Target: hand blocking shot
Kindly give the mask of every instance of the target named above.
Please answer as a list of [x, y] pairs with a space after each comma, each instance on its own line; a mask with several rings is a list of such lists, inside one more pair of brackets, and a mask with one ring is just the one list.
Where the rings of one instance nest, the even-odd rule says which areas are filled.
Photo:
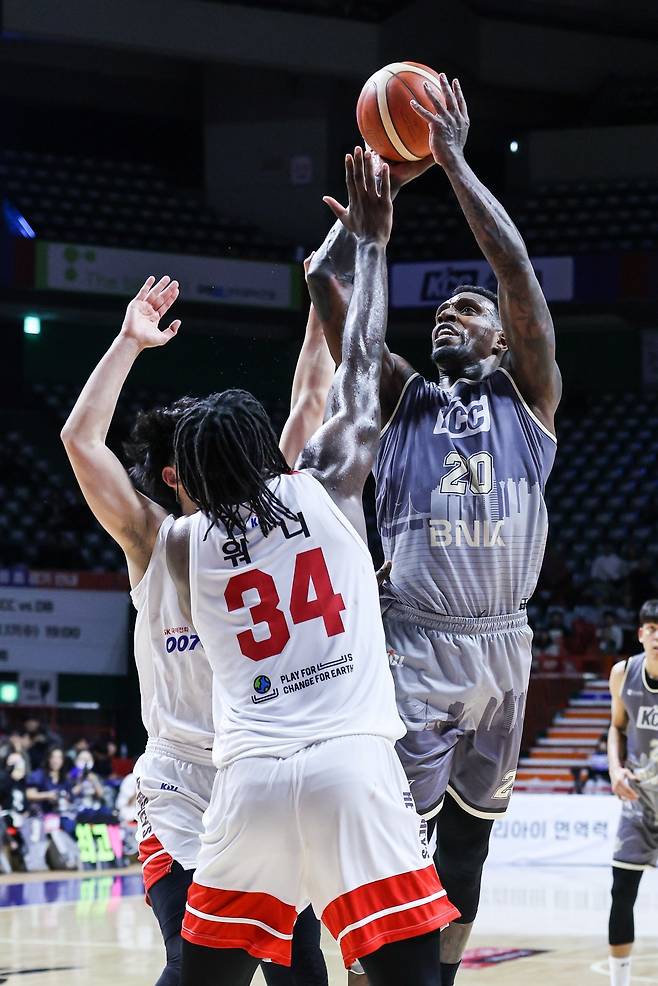
[[310, 903], [339, 944], [347, 968], [359, 958], [375, 986], [411, 981], [420, 986], [439, 986], [439, 930], [458, 914], [439, 882], [394, 744], [404, 731], [396, 707], [379, 610], [377, 581], [365, 542], [362, 490], [376, 453], [380, 424], [378, 393], [387, 314], [386, 246], [391, 231], [392, 209], [388, 171], [384, 169], [378, 193], [371, 155], [358, 149], [345, 160], [350, 220], [356, 239], [354, 288], [346, 320], [341, 363], [329, 393], [326, 422], [303, 449], [295, 471], [285, 462], [264, 409], [250, 393], [229, 390], [200, 401], [181, 418], [175, 434], [176, 472], [199, 512], [177, 521], [168, 535], [168, 565], [212, 664], [217, 709], [213, 758], [218, 770], [183, 925], [183, 982], [185, 986], [248, 985], [261, 958], [289, 966], [295, 918]]

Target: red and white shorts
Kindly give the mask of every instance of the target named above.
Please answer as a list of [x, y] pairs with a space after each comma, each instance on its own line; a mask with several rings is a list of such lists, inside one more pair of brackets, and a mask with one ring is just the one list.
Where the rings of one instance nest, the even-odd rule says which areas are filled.
[[310, 903], [340, 945], [345, 966], [390, 942], [421, 935], [444, 926], [459, 915], [441, 885], [425, 842], [425, 822], [417, 815], [406, 778], [391, 742], [381, 737], [357, 734], [313, 745], [288, 758], [243, 758], [218, 771], [208, 812], [194, 881], [189, 890], [182, 934], [187, 941], [207, 947], [243, 949], [256, 957], [290, 966], [293, 928], [297, 915]]
[[145, 752], [138, 760], [134, 769], [137, 785], [137, 840], [145, 887], [147, 894], [153, 884], [170, 872], [174, 859], [185, 869], [195, 869], [200, 848], [200, 838], [203, 831], [203, 815], [209, 804], [216, 773], [210, 751], [169, 743], [163, 740], [149, 739]]

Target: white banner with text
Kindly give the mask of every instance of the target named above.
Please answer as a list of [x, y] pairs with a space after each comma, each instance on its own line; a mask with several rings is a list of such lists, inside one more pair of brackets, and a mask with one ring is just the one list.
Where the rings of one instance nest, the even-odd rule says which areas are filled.
[[181, 301], [286, 309], [299, 307], [301, 266], [291, 264], [164, 253], [59, 243], [37, 243], [35, 287], [93, 294], [108, 294], [129, 297], [137, 291], [148, 275], [162, 276], [165, 272], [181, 283]]
[[619, 800], [611, 795], [567, 795], [518, 793], [513, 795], [506, 815], [494, 823], [489, 860], [491, 865], [528, 864], [544, 865], [561, 864], [610, 866], [621, 807]]
[[125, 592], [70, 589], [36, 588], [0, 586], [0, 670], [86, 674], [125, 674], [128, 646], [129, 601]]

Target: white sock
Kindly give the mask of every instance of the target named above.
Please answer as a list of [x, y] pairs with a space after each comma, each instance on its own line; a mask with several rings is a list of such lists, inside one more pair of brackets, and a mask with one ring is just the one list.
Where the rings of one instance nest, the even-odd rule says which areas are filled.
[[609, 956], [609, 965], [611, 986], [630, 986], [631, 978], [631, 956], [621, 958], [617, 957]]

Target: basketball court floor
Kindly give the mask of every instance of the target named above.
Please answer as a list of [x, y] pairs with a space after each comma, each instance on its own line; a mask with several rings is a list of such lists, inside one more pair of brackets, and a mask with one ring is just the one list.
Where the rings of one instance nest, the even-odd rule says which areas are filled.
[[[0, 983], [27, 986], [152, 986], [160, 973], [163, 953], [155, 920], [143, 902], [138, 869], [114, 874], [67, 877], [16, 874], [0, 880]], [[607, 979], [606, 940], [610, 871], [600, 867], [491, 867], [486, 871], [481, 911], [468, 955], [468, 966], [457, 979], [461, 986], [531, 986], [605, 986]], [[651, 872], [644, 877], [635, 911], [637, 938], [633, 983], [658, 984], [658, 878]], [[334, 941], [327, 935], [323, 941], [330, 970], [330, 986], [343, 986], [347, 980]], [[260, 971], [253, 983], [262, 986]]]

